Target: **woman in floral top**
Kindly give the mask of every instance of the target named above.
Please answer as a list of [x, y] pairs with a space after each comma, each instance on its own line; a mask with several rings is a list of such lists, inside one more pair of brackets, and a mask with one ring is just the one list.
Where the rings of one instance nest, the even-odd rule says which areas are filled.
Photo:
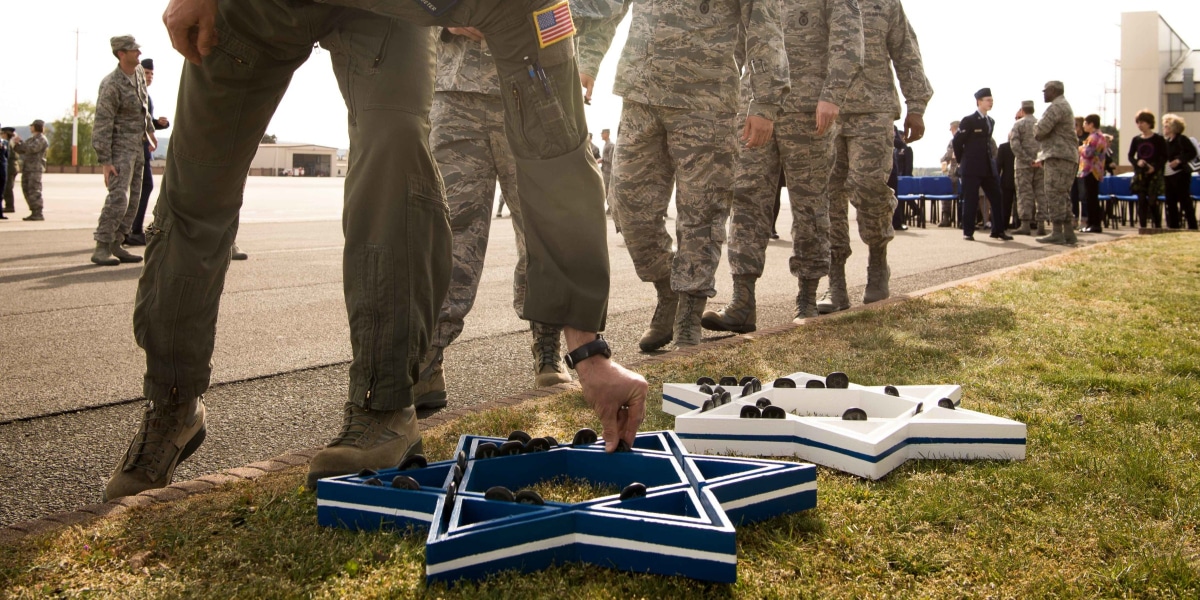
[[1093, 114], [1085, 118], [1083, 128], [1088, 137], [1079, 148], [1080, 161], [1078, 178], [1083, 189], [1087, 209], [1087, 226], [1079, 231], [1087, 233], [1101, 233], [1105, 214], [1099, 202], [1099, 185], [1105, 174], [1105, 164], [1109, 146], [1107, 138], [1100, 131], [1100, 116]]

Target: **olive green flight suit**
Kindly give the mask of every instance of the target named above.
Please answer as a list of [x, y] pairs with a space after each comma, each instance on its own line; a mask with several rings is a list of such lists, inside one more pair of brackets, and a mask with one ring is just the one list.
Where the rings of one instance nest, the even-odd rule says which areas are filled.
[[[584, 141], [587, 131], [572, 42], [569, 38], [540, 49], [532, 12], [556, 3], [545, 0], [338, 0], [326, 3], [302, 0], [220, 0], [217, 22], [219, 44], [200, 66], [184, 64], [177, 105], [177, 117], [160, 198], [148, 236], [145, 267], [139, 283], [134, 316], [135, 336], [148, 357], [143, 391], [149, 400], [164, 400], [174, 391], [183, 398], [201, 395], [209, 384], [219, 301], [238, 224], [241, 195], [250, 162], [294, 71], [307, 59], [315, 42], [328, 49], [347, 108], [351, 144], [343, 216], [345, 239], [343, 278], [353, 351], [348, 399], [368, 409], [392, 410], [410, 405], [420, 359], [429, 346], [438, 310], [445, 296], [451, 265], [451, 238], [442, 184], [428, 146], [435, 59], [431, 25], [476, 27], [487, 37], [504, 93], [507, 136], [517, 164], [518, 188], [525, 216], [529, 261], [523, 319], [602, 331], [607, 307], [609, 277], [603, 190], [600, 173]], [[437, 17], [426, 9], [450, 6]]]

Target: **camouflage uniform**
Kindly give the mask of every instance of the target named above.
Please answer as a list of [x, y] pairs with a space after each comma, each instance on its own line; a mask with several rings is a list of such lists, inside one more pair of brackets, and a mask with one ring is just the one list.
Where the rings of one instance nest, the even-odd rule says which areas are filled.
[[1066, 222], [1071, 216], [1070, 191], [1076, 177], [1078, 164], [1078, 140], [1075, 135], [1073, 110], [1064, 96], [1058, 96], [1047, 108], [1043, 116], [1036, 124], [1035, 133], [1036, 140], [1040, 142], [1043, 159], [1045, 208], [1042, 212], [1045, 219], [1052, 222]]
[[[952, 193], [957, 197], [960, 193], [960, 189], [961, 183], [959, 175], [959, 165], [955, 156], [953, 148], [952, 140], [947, 146], [946, 152], [940, 160], [941, 163], [945, 163], [947, 166], [948, 175], [951, 180], [952, 186]], [[954, 220], [954, 216], [957, 206], [957, 200], [951, 201], [941, 201], [941, 213], [939, 224], [945, 225], [950, 223]]]
[[898, 79], [905, 98], [908, 113], [923, 115], [934, 90], [925, 75], [917, 37], [908, 21], [900, 0], [873, 0], [862, 5], [865, 56], [863, 69], [852, 85], [840, 115], [841, 126], [836, 142], [837, 157], [829, 183], [832, 260], [842, 264], [851, 254], [848, 225], [848, 202], [855, 205], [860, 238], [871, 248], [884, 247], [894, 236], [891, 219], [898, 201], [887, 182], [892, 169], [893, 122], [901, 117], [900, 105], [894, 80]]
[[1014, 173], [1018, 204], [1018, 216], [1022, 223], [1032, 223], [1036, 220], [1040, 220], [1040, 215], [1045, 212], [1044, 181], [1044, 169], [1032, 167], [1032, 163], [1037, 160], [1041, 148], [1035, 136], [1037, 118], [1031, 115], [1026, 115], [1015, 123], [1009, 135], [1010, 146], [1014, 155]]
[[[636, 3], [629, 35], [619, 63], [614, 93], [624, 99], [613, 168], [612, 199], [637, 273], [643, 281], [670, 280], [671, 289], [693, 296], [708, 297], [715, 295], [714, 275], [724, 237], [733, 181], [739, 101], [739, 65], [734, 56], [741, 44], [747, 51], [753, 95], [748, 114], [776, 120], [788, 88], [788, 69], [778, 0], [705, 0], [701, 2], [678, 0]], [[626, 0], [613, 18], [578, 38], [580, 72], [595, 76], [618, 23], [632, 4]], [[673, 187], [677, 187], [677, 253], [664, 224]]]
[[22, 140], [12, 147], [21, 157], [21, 188], [32, 215], [41, 215], [43, 211], [42, 184], [42, 176], [46, 166], [45, 155], [49, 145], [44, 133], [35, 133], [28, 139]]
[[602, 176], [605, 186], [606, 191], [610, 189], [612, 174], [612, 161], [614, 160], [615, 148], [615, 144], [611, 139], [604, 144], [602, 151], [602, 161], [601, 166]]
[[10, 141], [10, 149], [7, 173], [3, 195], [3, 208], [4, 212], [14, 212], [15, 208], [15, 203], [14, 190], [17, 173], [19, 169], [19, 162], [17, 153]]
[[[785, 99], [781, 116], [775, 121], [773, 138], [764, 146], [740, 151], [731, 218], [729, 257], [732, 274], [761, 277], [765, 260], [765, 251], [772, 229], [773, 204], [781, 167], [785, 174], [793, 217], [792, 231], [793, 253], [789, 263], [791, 273], [801, 279], [819, 279], [827, 274], [829, 265], [829, 202], [825, 189], [834, 157], [835, 127], [817, 137], [816, 111], [818, 100], [843, 107], [852, 80], [861, 68], [864, 49], [862, 23], [856, 0], [787, 0], [783, 19], [792, 91]], [[743, 102], [751, 98], [748, 90]]]
[[144, 143], [154, 131], [147, 104], [147, 95], [144, 69], [138, 64], [132, 78], [118, 67], [103, 79], [99, 87], [92, 140], [99, 165], [115, 165], [117, 173], [108, 180], [108, 192], [94, 235], [95, 240], [106, 244], [121, 240], [129, 234], [139, 206], [145, 162]]

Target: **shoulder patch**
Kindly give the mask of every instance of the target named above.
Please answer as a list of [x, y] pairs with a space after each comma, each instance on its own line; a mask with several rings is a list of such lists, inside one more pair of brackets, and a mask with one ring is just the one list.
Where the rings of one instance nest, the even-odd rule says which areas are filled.
[[846, 5], [853, 15], [861, 16], [860, 8], [857, 0], [845, 0]]
[[573, 36], [576, 32], [567, 0], [563, 0], [547, 8], [532, 13], [533, 18], [537, 32], [540, 47], [545, 48], [550, 45]]

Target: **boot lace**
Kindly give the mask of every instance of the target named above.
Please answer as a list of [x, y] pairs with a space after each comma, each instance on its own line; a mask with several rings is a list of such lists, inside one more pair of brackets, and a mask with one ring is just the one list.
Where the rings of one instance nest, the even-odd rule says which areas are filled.
[[541, 372], [547, 368], [558, 372], [561, 359], [559, 356], [560, 348], [559, 340], [557, 330], [551, 336], [549, 332], [539, 331], [534, 344], [536, 356], [538, 360], [538, 371]]
[[149, 401], [145, 412], [141, 428], [135, 437], [128, 464], [129, 468], [134, 468], [144, 470], [156, 478], [160, 473], [166, 448], [166, 443], [173, 438], [180, 421], [175, 405], [164, 402]]
[[346, 405], [343, 427], [336, 437], [330, 442], [330, 446], [357, 444], [367, 433], [377, 421], [370, 413], [369, 409], [363, 409], [352, 404]]

